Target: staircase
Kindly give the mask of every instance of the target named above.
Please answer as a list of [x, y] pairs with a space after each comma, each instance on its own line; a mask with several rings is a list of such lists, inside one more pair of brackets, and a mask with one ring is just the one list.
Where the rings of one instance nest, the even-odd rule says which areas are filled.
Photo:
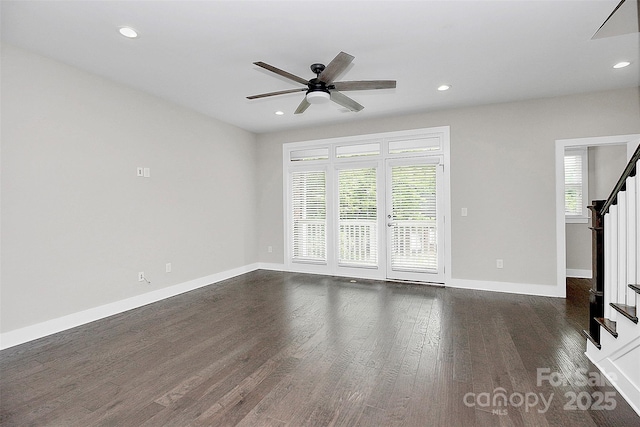
[[586, 355], [604, 374], [640, 416], [640, 324], [638, 324], [638, 308], [640, 304], [640, 176], [640, 145], [632, 157], [609, 197], [606, 201], [597, 200], [589, 208], [592, 213], [592, 252], [593, 284], [590, 293], [590, 322], [588, 331], [583, 331], [587, 339]]

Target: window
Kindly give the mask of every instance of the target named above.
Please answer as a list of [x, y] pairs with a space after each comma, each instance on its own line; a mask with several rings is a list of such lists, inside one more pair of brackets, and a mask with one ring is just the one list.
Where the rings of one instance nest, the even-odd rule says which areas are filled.
[[321, 160], [325, 160], [329, 158], [329, 148], [319, 148], [317, 149], [307, 149], [301, 150], [291, 151], [290, 156], [290, 161], [304, 161]]
[[380, 145], [379, 141], [374, 143], [352, 145], [336, 146], [336, 158], [349, 158], [367, 156], [375, 156], [380, 154]]
[[389, 141], [389, 154], [416, 153], [435, 151], [440, 150], [440, 138], [434, 137], [415, 137], [408, 139], [397, 139]]
[[291, 173], [292, 222], [292, 259], [299, 262], [326, 263], [326, 224], [325, 171], [303, 171]]
[[377, 177], [377, 168], [360, 168], [358, 169], [346, 169], [340, 170], [338, 175], [339, 185], [339, 241], [338, 262], [342, 265], [367, 266], [376, 267], [378, 262], [377, 215], [377, 197], [376, 193]]
[[582, 148], [572, 149], [566, 149], [564, 159], [565, 183], [565, 214], [566, 222], [588, 222], [588, 212], [587, 208], [588, 198], [588, 166], [587, 147]]

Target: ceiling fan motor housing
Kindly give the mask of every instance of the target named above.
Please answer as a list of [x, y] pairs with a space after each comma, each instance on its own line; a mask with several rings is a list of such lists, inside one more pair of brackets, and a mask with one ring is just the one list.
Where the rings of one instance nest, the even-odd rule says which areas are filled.
[[308, 83], [308, 90], [306, 93], [306, 98], [309, 103], [314, 104], [327, 103], [330, 99], [330, 93], [328, 88], [326, 84], [317, 78], [313, 78]]

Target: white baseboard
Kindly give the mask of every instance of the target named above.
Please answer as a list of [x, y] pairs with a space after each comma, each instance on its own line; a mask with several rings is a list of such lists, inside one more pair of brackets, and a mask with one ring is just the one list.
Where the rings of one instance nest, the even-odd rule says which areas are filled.
[[590, 269], [571, 269], [567, 268], [566, 271], [566, 276], [568, 277], [581, 278], [592, 279], [592, 270]]
[[217, 273], [129, 298], [82, 311], [33, 325], [0, 334], [0, 349], [5, 349], [85, 324], [149, 304], [228, 279], [262, 268], [257, 263]]
[[279, 271], [283, 272], [287, 271], [284, 264], [274, 263], [258, 263], [258, 269], [274, 271]]
[[486, 281], [463, 279], [451, 278], [449, 282], [444, 285], [447, 287], [488, 291], [529, 295], [566, 298], [566, 286], [559, 286], [535, 284], [515, 283], [508, 282]]

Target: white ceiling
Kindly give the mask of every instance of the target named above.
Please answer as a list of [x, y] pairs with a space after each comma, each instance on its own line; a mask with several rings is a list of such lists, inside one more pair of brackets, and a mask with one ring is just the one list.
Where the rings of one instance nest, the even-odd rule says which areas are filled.
[[[256, 133], [369, 118], [627, 87], [640, 86], [640, 33], [590, 40], [620, 0], [517, 1], [165, 1], [1, 1], [2, 40], [158, 96]], [[296, 88], [297, 84], [253, 65], [260, 60], [307, 79], [315, 76], [308, 67], [315, 62], [327, 63], [343, 50], [356, 58], [339, 80], [396, 79], [397, 89], [345, 92], [366, 107], [360, 113], [346, 112], [338, 104], [312, 105], [303, 115], [292, 115], [304, 92], [248, 101], [247, 95]], [[117, 33], [120, 26], [131, 26], [141, 34], [137, 40], [126, 39]], [[616, 70], [611, 66], [624, 59], [633, 63], [628, 67]], [[442, 83], [451, 84], [451, 90], [442, 93], [435, 89]], [[277, 109], [286, 113], [276, 117]]]

